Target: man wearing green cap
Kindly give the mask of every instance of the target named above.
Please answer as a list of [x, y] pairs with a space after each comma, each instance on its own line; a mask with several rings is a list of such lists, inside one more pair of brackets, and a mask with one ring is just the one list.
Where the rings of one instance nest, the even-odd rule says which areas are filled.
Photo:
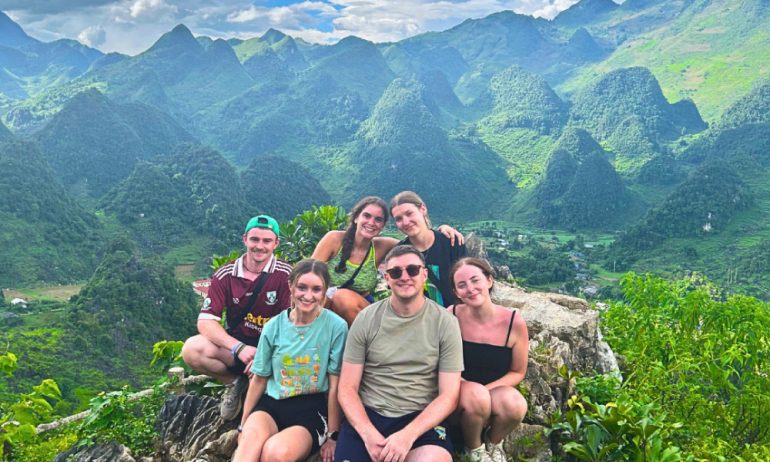
[[[247, 251], [233, 262], [222, 266], [212, 275], [210, 288], [198, 318], [197, 327], [200, 334], [190, 338], [185, 342], [182, 352], [183, 360], [196, 371], [215, 377], [225, 383], [225, 389], [220, 408], [223, 420], [232, 420], [238, 416], [242, 405], [242, 396], [247, 387], [252, 362], [263, 326], [271, 318], [290, 306], [290, 294], [288, 280], [292, 267], [287, 263], [276, 259], [273, 253], [279, 242], [280, 229], [276, 220], [266, 215], [260, 215], [249, 219], [242, 239]], [[226, 310], [226, 329], [221, 326], [221, 317]]]

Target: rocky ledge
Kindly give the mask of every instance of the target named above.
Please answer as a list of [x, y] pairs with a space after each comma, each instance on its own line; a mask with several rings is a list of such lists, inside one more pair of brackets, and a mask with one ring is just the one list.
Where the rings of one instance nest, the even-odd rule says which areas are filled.
[[[551, 459], [551, 447], [543, 432], [549, 416], [558, 409], [564, 409], [568, 398], [573, 392], [574, 383], [558, 373], [561, 367], [587, 375], [602, 373], [617, 373], [618, 367], [614, 355], [602, 338], [598, 323], [598, 313], [584, 300], [559, 294], [530, 292], [509, 284], [496, 282], [493, 297], [497, 303], [518, 310], [527, 322], [530, 336], [530, 350], [527, 374], [522, 385], [529, 403], [529, 411], [524, 423], [509, 436], [505, 444], [506, 451], [516, 460], [520, 458], [544, 462]], [[223, 462], [231, 460], [237, 441], [236, 422], [223, 422], [218, 415], [218, 400], [204, 396], [182, 395], [169, 398], [158, 417], [159, 438], [156, 455], [136, 462]], [[105, 445], [96, 447], [68, 451], [62, 461], [110, 461], [131, 462], [135, 460], [125, 448], [115, 445]], [[310, 461], [315, 462], [321, 459], [314, 456]]]

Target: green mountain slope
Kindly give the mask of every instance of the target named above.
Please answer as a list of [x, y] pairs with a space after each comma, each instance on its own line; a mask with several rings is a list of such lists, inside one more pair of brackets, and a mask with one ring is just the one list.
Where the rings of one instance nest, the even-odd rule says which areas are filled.
[[331, 204], [332, 200], [328, 193], [308, 170], [296, 163], [277, 156], [258, 157], [241, 173], [240, 180], [248, 214], [252, 215], [258, 212], [267, 214], [281, 221], [286, 221], [294, 218], [297, 214], [316, 206]]
[[0, 267], [0, 285], [7, 287], [37, 282], [56, 283], [76, 281], [90, 275], [100, 250], [100, 227], [95, 217], [84, 210], [70, 197], [58, 181], [34, 144], [20, 141], [7, 141], [0, 144], [0, 199], [0, 259], [3, 263]]
[[568, 117], [568, 107], [553, 91], [543, 78], [514, 65], [494, 75], [490, 81], [487, 89], [474, 104], [475, 111], [485, 115], [476, 124], [475, 129], [483, 141], [502, 158], [508, 162], [507, 174], [519, 187], [529, 188], [537, 184], [540, 180], [554, 143], [554, 137], [558, 136]]
[[607, 153], [596, 144], [587, 133], [581, 130], [569, 129], [560, 139], [548, 162], [543, 180], [538, 185], [534, 192], [535, 208], [538, 212], [538, 220], [541, 225], [550, 227], [606, 229], [618, 223], [623, 208], [628, 202], [623, 182], [607, 158]]
[[616, 70], [608, 73], [588, 86], [575, 97], [571, 113], [573, 122], [585, 127], [599, 140], [604, 140], [612, 136], [614, 131], [628, 118], [636, 117], [642, 127], [663, 141], [672, 141], [683, 134], [697, 132], [706, 128], [695, 107], [690, 103], [685, 101], [672, 105], [666, 100], [653, 74], [644, 68], [630, 68]]
[[618, 4], [611, 0], [580, 0], [565, 10], [560, 12], [554, 19], [554, 24], [561, 26], [582, 26], [599, 21], [607, 16], [618, 8]]
[[44, 156], [51, 165], [60, 180], [70, 189], [84, 195], [98, 197], [118, 182], [129, 175], [138, 160], [166, 153], [179, 143], [192, 140], [191, 136], [186, 132], [170, 117], [151, 107], [136, 103], [128, 105], [115, 104], [96, 90], [89, 90], [74, 97], [35, 137]]
[[[357, 167], [348, 181], [344, 196], [347, 202], [353, 202], [357, 197], [373, 194], [388, 198], [403, 190], [413, 190], [430, 199], [429, 205], [436, 215], [448, 219], [483, 217], [516, 191], [506, 180], [504, 165], [496, 155], [484, 147], [465, 139], [450, 138], [440, 127], [424, 103], [419, 83], [396, 79], [383, 94], [370, 117], [362, 125], [348, 149], [347, 160]], [[478, 204], [484, 204], [483, 210]]]
[[0, 11], [0, 72], [3, 76], [0, 80], [5, 80], [0, 85], [0, 90], [5, 98], [0, 98], [0, 108], [7, 108], [17, 100], [22, 100], [40, 93], [44, 90], [84, 74], [94, 62], [103, 55], [100, 51], [86, 46], [74, 40], [62, 39], [51, 42], [42, 42], [27, 35], [22, 28], [5, 14]]
[[765, 79], [756, 85], [748, 94], [737, 100], [729, 107], [725, 111], [722, 117], [701, 137], [697, 139], [685, 150], [683, 157], [692, 161], [698, 161], [710, 158], [727, 160], [740, 167], [741, 171], [746, 173], [750, 178], [752, 170], [757, 167], [770, 165], [770, 79]]
[[694, 237], [722, 231], [737, 212], [746, 209], [752, 204], [753, 196], [748, 187], [727, 163], [717, 161], [713, 161], [705, 164], [697, 170], [683, 183], [660, 205], [650, 210], [640, 223], [628, 230], [616, 243], [614, 247], [618, 254], [628, 256], [635, 251], [640, 251], [653, 248], [669, 237]]
[[770, 72], [766, 65], [770, 58], [770, 49], [767, 45], [770, 35], [767, 25], [770, 18], [770, 6], [765, 0], [714, 0], [647, 2], [633, 2], [629, 0], [614, 12], [611, 18], [599, 24], [587, 26], [591, 32], [623, 43], [604, 61], [586, 66], [576, 76], [556, 89], [571, 94], [589, 81], [612, 70], [636, 66], [646, 67], [656, 76], [668, 100], [693, 99], [706, 121], [715, 121], [724, 109], [750, 89], [755, 81]]
[[131, 175], [106, 194], [100, 205], [106, 212], [116, 215], [121, 224], [131, 231], [132, 237], [145, 249], [157, 254], [172, 247], [188, 243], [196, 236], [205, 236], [216, 241], [228, 244], [237, 243], [239, 234], [233, 233], [234, 223], [240, 223], [245, 215], [245, 207], [238, 176], [232, 166], [217, 152], [209, 148], [192, 145], [181, 145], [169, 156], [137, 164]]

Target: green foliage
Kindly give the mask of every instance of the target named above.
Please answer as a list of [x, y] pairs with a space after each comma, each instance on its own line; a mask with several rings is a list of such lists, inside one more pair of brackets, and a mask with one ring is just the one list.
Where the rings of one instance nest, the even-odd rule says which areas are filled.
[[54, 177], [54, 173], [42, 158], [36, 146], [28, 142], [13, 141], [0, 145], [0, 203], [0, 260], [4, 262], [0, 267], [0, 286], [15, 286], [39, 281], [54, 282], [68, 282], [89, 276], [99, 252], [99, 227], [95, 217], [87, 212], [70, 197]]
[[629, 461], [674, 462], [682, 460], [681, 450], [670, 443], [669, 437], [682, 425], [667, 423], [665, 414], [661, 414], [654, 404], [643, 404], [630, 400], [621, 400], [604, 404], [594, 404], [589, 398], [574, 396], [568, 400], [568, 410], [563, 414], [559, 412], [552, 416], [553, 422], [547, 431], [547, 435], [555, 435], [566, 453], [565, 460], [593, 462], [606, 461]]
[[326, 205], [319, 207], [315, 207], [298, 215], [289, 222], [281, 224], [281, 241], [279, 246], [276, 250], [276, 255], [292, 264], [311, 256], [316, 245], [327, 232], [344, 227], [347, 221], [347, 216], [342, 208]]
[[182, 358], [181, 354], [184, 343], [183, 341], [173, 341], [163, 340], [154, 344], [152, 351], [153, 357], [150, 366], [154, 366], [165, 372], [172, 367], [183, 367], [189, 371], [189, 368]]
[[28, 462], [51, 462], [58, 455], [68, 450], [78, 441], [78, 437], [73, 430], [68, 428], [60, 431], [49, 431], [43, 434], [39, 434], [34, 440], [26, 442], [13, 450], [13, 460]]
[[697, 132], [707, 128], [692, 103], [688, 103], [693, 110], [689, 112], [669, 104], [664, 96], [656, 79], [648, 69], [639, 67], [620, 69], [609, 72], [590, 84], [576, 96], [571, 114], [573, 122], [588, 129], [600, 140], [607, 139], [628, 117], [637, 117], [646, 133], [654, 134], [662, 139], [673, 140], [685, 133]]
[[0, 373], [1, 373], [9, 377], [13, 374], [16, 368], [17, 358], [12, 352], [8, 352], [0, 356]]
[[151, 395], [136, 400], [125, 386], [122, 390], [99, 394], [90, 401], [90, 413], [82, 422], [78, 429], [79, 440], [78, 445], [90, 445], [107, 442], [116, 442], [129, 448], [135, 456], [147, 455], [153, 452], [153, 441], [157, 436], [155, 425], [158, 414], [166, 398], [166, 393], [159, 388]]
[[766, 394], [770, 386], [770, 356], [767, 351], [770, 340], [770, 306], [754, 298], [737, 296], [722, 299], [717, 288], [697, 276], [673, 282], [649, 275], [642, 276], [629, 273], [622, 281], [626, 301], [613, 303], [603, 315], [605, 337], [614, 351], [625, 359], [625, 364], [633, 368], [623, 372], [626, 377], [622, 393], [631, 400], [643, 403], [655, 403], [670, 424], [681, 422], [683, 428], [671, 434], [672, 442], [697, 458], [724, 458], [728, 460], [766, 452], [770, 446], [770, 397]]
[[[187, 242], [197, 235], [209, 236], [227, 245], [237, 242], [238, 234], [233, 232], [233, 223], [241, 223], [245, 208], [238, 176], [232, 166], [216, 151], [196, 145], [181, 145], [170, 155], [150, 163], [139, 163], [129, 177], [108, 193], [100, 204], [108, 212], [115, 213], [122, 224], [129, 228], [144, 249], [155, 251], [164, 250], [170, 245], [177, 245]], [[221, 184], [228, 184], [226, 189]]]
[[567, 106], [548, 85], [544, 79], [515, 65], [508, 68], [497, 74], [490, 80], [489, 89], [493, 103], [492, 114], [504, 114], [504, 117], [496, 117], [498, 128], [503, 129], [513, 127], [532, 128], [543, 134], [558, 132], [566, 122], [568, 114]]
[[212, 258], [212, 261], [210, 267], [214, 271], [224, 265], [234, 261], [242, 254], [241, 250], [235, 249], [237, 250], [232, 250], [229, 254], [221, 256], [215, 254]]
[[[0, 460], [6, 460], [6, 451], [31, 440], [36, 436], [35, 428], [38, 424], [49, 421], [54, 412], [54, 406], [61, 398], [61, 393], [56, 382], [50, 379], [45, 379], [39, 385], [32, 387], [32, 392], [19, 394], [15, 402], [7, 403], [0, 403]], [[0, 368], [8, 377], [12, 374], [16, 359], [14, 354], [9, 352], [0, 357]]]

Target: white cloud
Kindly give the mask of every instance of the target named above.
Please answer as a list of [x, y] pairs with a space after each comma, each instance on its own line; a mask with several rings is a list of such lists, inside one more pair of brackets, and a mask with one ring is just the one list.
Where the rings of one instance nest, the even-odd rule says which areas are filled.
[[80, 32], [77, 37], [80, 42], [86, 45], [91, 47], [96, 48], [104, 44], [106, 40], [106, 30], [101, 26], [98, 25], [94, 26], [90, 26]]
[[302, 1], [304, 2], [270, 8], [251, 5], [247, 8], [232, 13], [227, 16], [227, 21], [231, 23], [240, 23], [269, 24], [269, 27], [300, 30], [317, 25], [337, 15], [336, 9], [327, 3], [319, 1]]
[[[33, 13], [23, 10], [9, 11], [32, 36], [46, 41], [64, 37], [76, 38], [93, 46], [101, 42], [99, 49], [134, 54], [144, 50], [177, 24], [184, 23], [197, 35], [203, 34], [219, 38], [237, 37], [249, 38], [261, 35], [269, 28], [275, 28], [295, 37], [318, 43], [332, 43], [348, 35], [354, 35], [376, 42], [396, 41], [421, 33], [448, 29], [469, 18], [479, 18], [504, 10], [550, 18], [577, 0], [301, 0], [294, 4], [273, 7], [259, 6], [260, 0], [72, 0], [73, 9], [55, 14]], [[105, 34], [103, 40], [94, 25], [100, 25]], [[86, 9], [73, 6], [81, 4], [97, 5]], [[62, 0], [53, 0], [60, 6], [67, 4]], [[14, 2], [22, 0], [0, 0]]]
[[148, 18], [177, 12], [176, 6], [172, 5], [167, 5], [164, 0], [137, 0], [129, 7], [129, 13], [132, 18], [139, 18], [146, 17]]

